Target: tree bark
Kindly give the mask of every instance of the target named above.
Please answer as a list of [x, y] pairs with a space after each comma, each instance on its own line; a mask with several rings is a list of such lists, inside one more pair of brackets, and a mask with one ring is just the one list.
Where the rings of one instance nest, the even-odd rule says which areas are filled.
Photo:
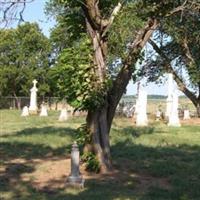
[[108, 109], [105, 105], [102, 109], [98, 109], [95, 111], [88, 111], [87, 120], [86, 118], [87, 123], [87, 127], [89, 130], [91, 134], [92, 138], [91, 145], [90, 143], [92, 152], [96, 154], [97, 157], [100, 164], [100, 170], [102, 173], [106, 173], [112, 170], [111, 156], [110, 151], [109, 132], [107, 120]]
[[15, 92], [13, 92], [14, 97], [16, 101], [18, 111], [19, 110], [21, 109], [21, 102], [19, 98], [17, 96]]

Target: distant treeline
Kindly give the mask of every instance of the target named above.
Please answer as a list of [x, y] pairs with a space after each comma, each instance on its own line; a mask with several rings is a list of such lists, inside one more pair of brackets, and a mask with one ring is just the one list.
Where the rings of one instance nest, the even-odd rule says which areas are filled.
[[[136, 95], [124, 95], [121, 100], [123, 101], [123, 99], [126, 103], [126, 101], [130, 101], [130, 102], [134, 99], [136, 99]], [[148, 99], [159, 99], [157, 100], [162, 99], [166, 99], [167, 97], [168, 96], [160, 95], [148, 95]], [[183, 96], [179, 96], [179, 98], [183, 99], [187, 98], [186, 97], [182, 95]]]

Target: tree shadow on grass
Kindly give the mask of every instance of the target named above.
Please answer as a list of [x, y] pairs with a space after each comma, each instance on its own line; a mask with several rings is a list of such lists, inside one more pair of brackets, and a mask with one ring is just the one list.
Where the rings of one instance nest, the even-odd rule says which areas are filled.
[[149, 179], [149, 183], [145, 183], [150, 185], [142, 191], [145, 193], [143, 195], [139, 194], [141, 200], [154, 200], [156, 199], [177, 200], [181, 199], [196, 200], [200, 199], [200, 155], [200, 146], [194, 146], [182, 145], [178, 147], [173, 146], [148, 147], [141, 145], [137, 145], [131, 144], [127, 141], [118, 143], [112, 148], [113, 156], [114, 161], [117, 168], [121, 169], [121, 171], [128, 171], [129, 173], [134, 172], [138, 177], [138, 181], [141, 182], [141, 187], [145, 188], [144, 179], [145, 178]]
[[152, 134], [154, 133], [154, 129], [156, 128], [152, 127], [134, 127], [134, 128], [131, 126], [125, 128], [123, 128], [122, 131], [124, 134], [129, 134], [133, 136], [134, 137], [139, 137], [141, 135], [148, 134]]
[[5, 135], [1, 138], [6, 138], [16, 136], [25, 136], [30, 135], [28, 136], [35, 135], [53, 135], [62, 136], [66, 136], [68, 135], [73, 137], [76, 132], [76, 130], [68, 127], [66, 128], [59, 127], [47, 126], [48, 127], [36, 128], [27, 128], [17, 132], [15, 134], [9, 135]]
[[[127, 140], [126, 141], [117, 143], [111, 147], [114, 166], [117, 170], [114, 174], [86, 180], [85, 188], [77, 191], [66, 187], [58, 188], [53, 188], [57, 183], [58, 180], [50, 180], [45, 189], [36, 189], [32, 180], [25, 181], [21, 176], [25, 173], [32, 173], [35, 169], [34, 159], [44, 159], [64, 156], [69, 155], [70, 146], [55, 148], [45, 145], [20, 142], [3, 142], [0, 147], [1, 157], [6, 170], [0, 172], [0, 191], [2, 195], [1, 200], [63, 200], [67, 199], [72, 200], [99, 200], [105, 199], [110, 200], [117, 199], [121, 200], [125, 199], [150, 200], [200, 200], [200, 146], [192, 146], [186, 145], [176, 146], [168, 145], [156, 147], [149, 147], [141, 145], [137, 145]], [[30, 132], [24, 131], [17, 133], [19, 137]], [[22, 163], [19, 163], [14, 159], [22, 159], [26, 161]], [[149, 129], [145, 134], [150, 134], [154, 130]], [[38, 134], [43, 132], [43, 130], [38, 130]], [[66, 136], [63, 132], [62, 136]]]
[[[185, 199], [192, 200], [196, 200], [200, 199], [200, 157], [200, 147], [184, 145], [177, 147], [173, 146], [157, 147], [149, 147], [131, 144], [125, 141], [118, 143], [112, 147], [113, 160], [114, 165], [117, 170], [116, 174], [107, 175], [97, 179], [92, 179], [86, 180], [85, 188], [77, 190], [65, 187], [52, 189], [52, 186], [55, 185], [57, 180], [51, 180], [45, 188], [46, 189], [37, 190], [31, 181], [23, 181], [20, 175], [25, 172], [31, 172], [35, 168], [28, 163], [24, 164], [20, 167], [16, 167], [16, 163], [12, 166], [7, 166], [7, 172], [17, 178], [17, 186], [12, 181], [4, 180], [7, 184], [7, 186], [2, 187], [0, 191], [12, 190], [12, 199], [26, 200], [30, 199], [57, 200], [67, 199], [74, 200], [88, 200], [92, 199], [99, 200], [104, 198], [108, 200], [118, 199], [159, 200], [180, 200]], [[12, 174], [18, 173], [17, 177]], [[7, 173], [4, 177], [9, 177]]]

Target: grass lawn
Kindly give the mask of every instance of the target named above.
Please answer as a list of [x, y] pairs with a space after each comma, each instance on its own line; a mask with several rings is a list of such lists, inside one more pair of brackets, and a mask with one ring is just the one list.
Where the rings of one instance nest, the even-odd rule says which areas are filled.
[[171, 128], [162, 123], [153, 123], [149, 126], [144, 128], [135, 128], [131, 119], [117, 118], [114, 120], [111, 132], [111, 147], [113, 163], [115, 169], [113, 173], [106, 175], [89, 174], [84, 171], [84, 167], [82, 165], [81, 170], [86, 180], [84, 189], [73, 189], [65, 187], [65, 180], [70, 171], [70, 150], [77, 127], [84, 122], [84, 117], [75, 117], [70, 119], [66, 122], [58, 122], [59, 113], [54, 111], [50, 112], [48, 118], [35, 116], [27, 117], [20, 117], [20, 111], [4, 110], [0, 110], [0, 194], [0, 200], [103, 200], [169, 200], [200, 200], [200, 125], [185, 125], [179, 128]]

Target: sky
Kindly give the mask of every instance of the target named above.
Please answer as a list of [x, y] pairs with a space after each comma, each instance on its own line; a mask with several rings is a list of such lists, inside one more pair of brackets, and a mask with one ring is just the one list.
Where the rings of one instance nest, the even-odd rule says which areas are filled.
[[[26, 21], [33, 22], [37, 22], [39, 25], [43, 33], [48, 37], [49, 37], [51, 28], [53, 28], [55, 24], [55, 22], [52, 18], [48, 20], [44, 13], [44, 9], [46, 0], [35, 0], [31, 3], [27, 4], [26, 8], [24, 12], [24, 20]], [[149, 95], [152, 94], [162, 95], [166, 95], [167, 91], [167, 82], [163, 83], [165, 84], [159, 86], [153, 83], [149, 83], [148, 85], [143, 86], [143, 89], [145, 89]], [[137, 90], [137, 84], [133, 84], [131, 80], [129, 84], [127, 87], [127, 95], [135, 95]], [[144, 85], [144, 81], [143, 80], [141, 85]]]

